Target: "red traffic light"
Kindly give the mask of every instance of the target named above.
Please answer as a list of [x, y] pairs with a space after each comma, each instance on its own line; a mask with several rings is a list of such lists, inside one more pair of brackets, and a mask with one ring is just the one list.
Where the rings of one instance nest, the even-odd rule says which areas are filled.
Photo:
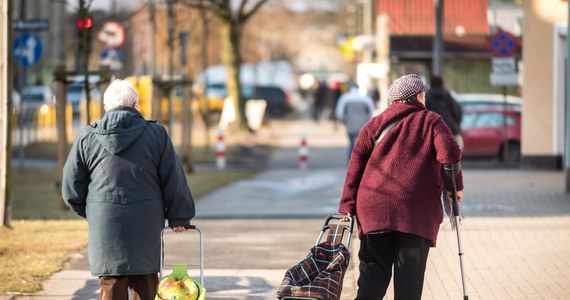
[[78, 18], [76, 24], [78, 29], [89, 29], [93, 26], [93, 22], [91, 18], [89, 17], [85, 17], [84, 19], [82, 18]]

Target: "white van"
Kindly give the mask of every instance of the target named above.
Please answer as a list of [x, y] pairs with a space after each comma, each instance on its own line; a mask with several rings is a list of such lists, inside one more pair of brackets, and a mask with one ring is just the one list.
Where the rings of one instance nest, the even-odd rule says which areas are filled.
[[55, 100], [53, 91], [47, 86], [37, 85], [39, 86], [27, 86], [23, 88], [20, 94], [20, 105], [26, 107], [38, 107], [44, 104], [52, 104]]

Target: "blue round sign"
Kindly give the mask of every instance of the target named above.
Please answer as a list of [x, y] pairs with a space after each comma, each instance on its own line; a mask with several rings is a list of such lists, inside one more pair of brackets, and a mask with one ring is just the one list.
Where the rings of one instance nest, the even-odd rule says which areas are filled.
[[496, 56], [506, 57], [504, 56], [513, 56], [517, 49], [518, 43], [515, 36], [508, 32], [504, 31], [500, 31], [492, 36], [491, 41], [491, 49]]
[[30, 33], [23, 33], [15, 39], [13, 45], [13, 49], [14, 57], [16, 61], [24, 66], [30, 66], [36, 64], [40, 59], [42, 55], [43, 50], [41, 41], [37, 35]]

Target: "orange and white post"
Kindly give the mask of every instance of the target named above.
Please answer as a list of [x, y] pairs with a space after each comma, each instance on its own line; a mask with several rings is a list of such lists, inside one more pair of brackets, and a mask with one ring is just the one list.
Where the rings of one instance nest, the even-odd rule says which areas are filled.
[[224, 131], [222, 128], [218, 128], [217, 133], [216, 154], [216, 165], [218, 169], [224, 169], [226, 165], [225, 150], [226, 150], [224, 138]]
[[299, 155], [299, 165], [301, 169], [306, 169], [307, 167], [308, 156], [309, 152], [307, 144], [307, 137], [306, 133], [302, 133], [301, 135], [301, 139], [300, 146], [298, 151]]

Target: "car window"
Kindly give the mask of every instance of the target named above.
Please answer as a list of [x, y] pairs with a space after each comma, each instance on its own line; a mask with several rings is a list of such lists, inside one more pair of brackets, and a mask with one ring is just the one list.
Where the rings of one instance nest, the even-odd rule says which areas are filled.
[[227, 96], [227, 92], [225, 87], [224, 85], [214, 84], [210, 84], [212, 85], [208, 85], [206, 89], [206, 95], [209, 97], [217, 97], [224, 98]]
[[265, 99], [281, 99], [285, 97], [284, 93], [281, 89], [277, 88], [263, 87], [259, 87], [255, 90], [255, 94], [254, 97]]
[[[474, 112], [470, 113], [466, 113], [462, 118], [461, 127], [464, 129], [481, 128], [498, 127], [503, 126], [503, 114], [498, 112]], [[515, 125], [516, 121], [511, 117], [507, 116], [506, 121], [506, 125]]]
[[[213, 98], [224, 98], [227, 96], [227, 92], [226, 88], [224, 84], [208, 84], [206, 93], [208, 97]], [[250, 99], [253, 93], [253, 86], [248, 85], [245, 85], [241, 86], [241, 92], [243, 96]]]

